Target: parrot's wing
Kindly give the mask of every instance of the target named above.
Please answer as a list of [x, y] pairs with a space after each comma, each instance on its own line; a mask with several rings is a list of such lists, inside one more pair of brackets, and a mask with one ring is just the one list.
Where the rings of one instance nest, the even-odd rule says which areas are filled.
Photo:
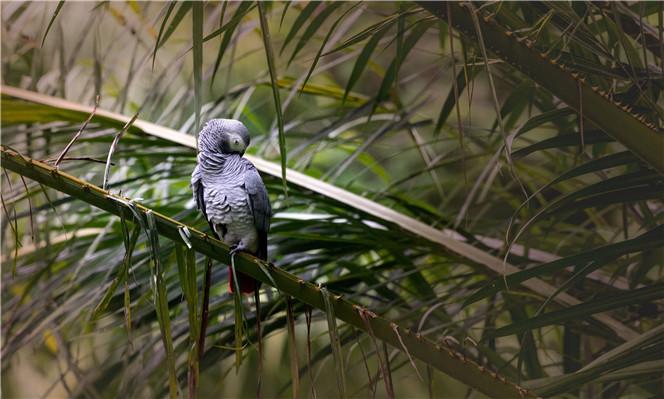
[[212, 232], [218, 240], [219, 239], [218, 235], [217, 235], [213, 225], [210, 221], [207, 214], [206, 209], [206, 204], [204, 194], [204, 188], [202, 176], [201, 176], [198, 164], [192, 174], [191, 185], [194, 197], [198, 208], [203, 214], [205, 219], [208, 223], [210, 227]]
[[205, 205], [202, 178], [201, 178], [199, 166], [197, 165], [192, 173], [191, 184], [193, 195], [198, 209], [201, 210], [207, 221], [207, 217]]
[[256, 228], [258, 237], [258, 245], [257, 256], [263, 260], [267, 260], [267, 235], [269, 231], [271, 214], [271, 209], [269, 199], [266, 188], [258, 172], [253, 165], [248, 163], [248, 167], [245, 173], [244, 185], [248, 196], [248, 201], [254, 220], [254, 224]]

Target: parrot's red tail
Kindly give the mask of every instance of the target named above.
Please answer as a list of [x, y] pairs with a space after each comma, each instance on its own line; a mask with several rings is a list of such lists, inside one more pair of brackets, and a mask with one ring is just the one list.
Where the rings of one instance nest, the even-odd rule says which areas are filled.
[[[258, 287], [258, 283], [255, 279], [243, 273], [237, 272], [238, 276], [238, 284], [241, 294], [249, 294], [254, 292]], [[228, 267], [229, 273], [229, 292], [234, 293], [235, 291], [235, 286], [233, 278], [233, 272], [231, 266]]]

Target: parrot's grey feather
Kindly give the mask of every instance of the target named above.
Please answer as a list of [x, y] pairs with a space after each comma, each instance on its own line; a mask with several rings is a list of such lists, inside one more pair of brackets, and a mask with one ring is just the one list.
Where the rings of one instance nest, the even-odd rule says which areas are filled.
[[200, 176], [200, 170], [197, 164], [192, 176], [191, 183], [192, 189], [194, 196], [194, 200], [196, 201], [197, 207], [203, 214], [205, 219], [208, 223], [213, 233], [217, 239], [220, 239], [215, 230], [213, 225], [210, 221], [207, 215], [206, 208], [204, 192], [204, 188]]
[[267, 260], [267, 235], [269, 231], [271, 212], [268, 194], [259, 173], [250, 161], [238, 154], [226, 154], [218, 152], [200, 151], [198, 157], [198, 163], [192, 175], [191, 183], [195, 201], [213, 230], [221, 240], [233, 245], [243, 241], [246, 246], [260, 258]]
[[196, 203], [198, 209], [201, 210], [207, 221], [207, 216], [205, 208], [205, 203], [203, 193], [202, 191], [203, 187], [201, 181], [200, 168], [198, 164], [192, 173], [191, 184], [194, 199]]
[[258, 245], [257, 256], [263, 260], [267, 260], [267, 235], [269, 231], [271, 213], [271, 209], [266, 188], [256, 168], [247, 160], [248, 169], [245, 173], [244, 185], [248, 195], [248, 201], [254, 218], [254, 222], [258, 235]]
[[[267, 261], [267, 236], [270, 224], [271, 210], [268, 194], [259, 173], [251, 162], [242, 157], [250, 141], [248, 130], [241, 122], [227, 119], [213, 119], [208, 122], [199, 134], [197, 165], [192, 174], [191, 185], [195, 201], [217, 238], [224, 242], [234, 251], [242, 251], [250, 253]], [[238, 277], [240, 291], [245, 293], [257, 290], [260, 284], [252, 278], [240, 273]], [[234, 285], [229, 282], [232, 291]]]

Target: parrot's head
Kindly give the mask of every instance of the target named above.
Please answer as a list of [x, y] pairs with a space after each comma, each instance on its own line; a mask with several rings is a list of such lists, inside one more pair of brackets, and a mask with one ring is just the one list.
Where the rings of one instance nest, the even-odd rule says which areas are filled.
[[199, 151], [212, 153], [233, 154], [243, 155], [250, 142], [249, 133], [245, 126], [240, 121], [231, 119], [212, 119], [206, 123], [199, 135]]

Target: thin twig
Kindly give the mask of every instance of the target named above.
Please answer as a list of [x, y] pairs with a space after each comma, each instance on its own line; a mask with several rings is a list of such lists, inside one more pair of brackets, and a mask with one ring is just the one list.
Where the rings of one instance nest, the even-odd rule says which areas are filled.
[[[60, 157], [56, 160], [57, 159], [46, 159], [41, 161], [47, 163], [51, 163], [55, 162], [55, 164], [56, 168], [60, 162], [65, 161], [86, 161], [105, 164], [106, 160], [90, 157]], [[115, 166], [115, 165], [114, 161], [110, 163], [111, 166]]]
[[101, 96], [97, 95], [95, 100], [95, 104], [92, 111], [89, 116], [78, 131], [63, 150], [62, 152], [55, 162], [54, 166], [57, 168], [62, 160], [63, 160], [66, 154], [74, 143], [81, 135], [83, 131], [91, 120], [95, 114], [100, 101], [100, 97]]
[[31, 230], [31, 235], [32, 241], [34, 244], [35, 240], [35, 227], [33, 213], [33, 208], [31, 198], [31, 194], [27, 184], [23, 176], [24, 175], [19, 175], [20, 177], [26, 192], [26, 197], [28, 201], [29, 210], [29, 214]]
[[210, 294], [211, 276], [212, 260], [208, 256], [207, 260], [207, 264], [205, 276], [204, 289], [204, 293], [202, 306], [201, 327], [199, 337], [198, 349], [199, 363], [203, 357], [205, 349], [205, 344], [206, 332], [208, 321], [209, 295]]
[[291, 382], [293, 398], [296, 399], [300, 397], [300, 393], [299, 391], [300, 387], [298, 359], [295, 331], [295, 319], [292, 304], [292, 299], [290, 296], [286, 296], [287, 324], [289, 347], [291, 371]]
[[314, 378], [312, 370], [311, 355], [311, 331], [312, 311], [311, 307], [305, 304], [305, 309], [304, 311], [307, 329], [307, 367], [309, 375], [312, 398], [315, 399], [317, 398], [314, 382]]
[[136, 113], [124, 126], [115, 136], [109, 150], [108, 156], [107, 157], [105, 169], [103, 178], [102, 189], [106, 191], [111, 162], [111, 158], [113, 154], [120, 139], [127, 130], [133, 123], [138, 117], [138, 113]]
[[579, 115], [578, 120], [580, 139], [580, 151], [581, 155], [585, 150], [584, 127], [584, 117], [582, 91], [582, 85], [581, 81], [577, 81], [578, 92], [579, 100]]
[[[464, 192], [467, 197], [468, 187], [467, 169], [465, 166], [464, 130], [461, 116], [459, 99], [460, 95], [457, 79], [456, 62], [454, 48], [454, 39], [452, 29], [453, 24], [452, 21], [452, 14], [450, 8], [450, 4], [446, 2], [448, 17], [448, 33], [450, 45], [450, 50], [452, 61], [453, 86], [456, 106], [455, 105], [457, 119], [457, 123], [459, 135], [459, 140], [461, 159], [461, 166], [464, 176]], [[468, 86], [467, 81], [465, 86]]]
[[256, 390], [256, 398], [260, 398], [261, 396], [262, 379], [263, 367], [263, 347], [261, 325], [260, 293], [259, 289], [257, 287], [254, 292], [255, 299], [256, 313], [256, 329], [258, 348], [258, 378]]

